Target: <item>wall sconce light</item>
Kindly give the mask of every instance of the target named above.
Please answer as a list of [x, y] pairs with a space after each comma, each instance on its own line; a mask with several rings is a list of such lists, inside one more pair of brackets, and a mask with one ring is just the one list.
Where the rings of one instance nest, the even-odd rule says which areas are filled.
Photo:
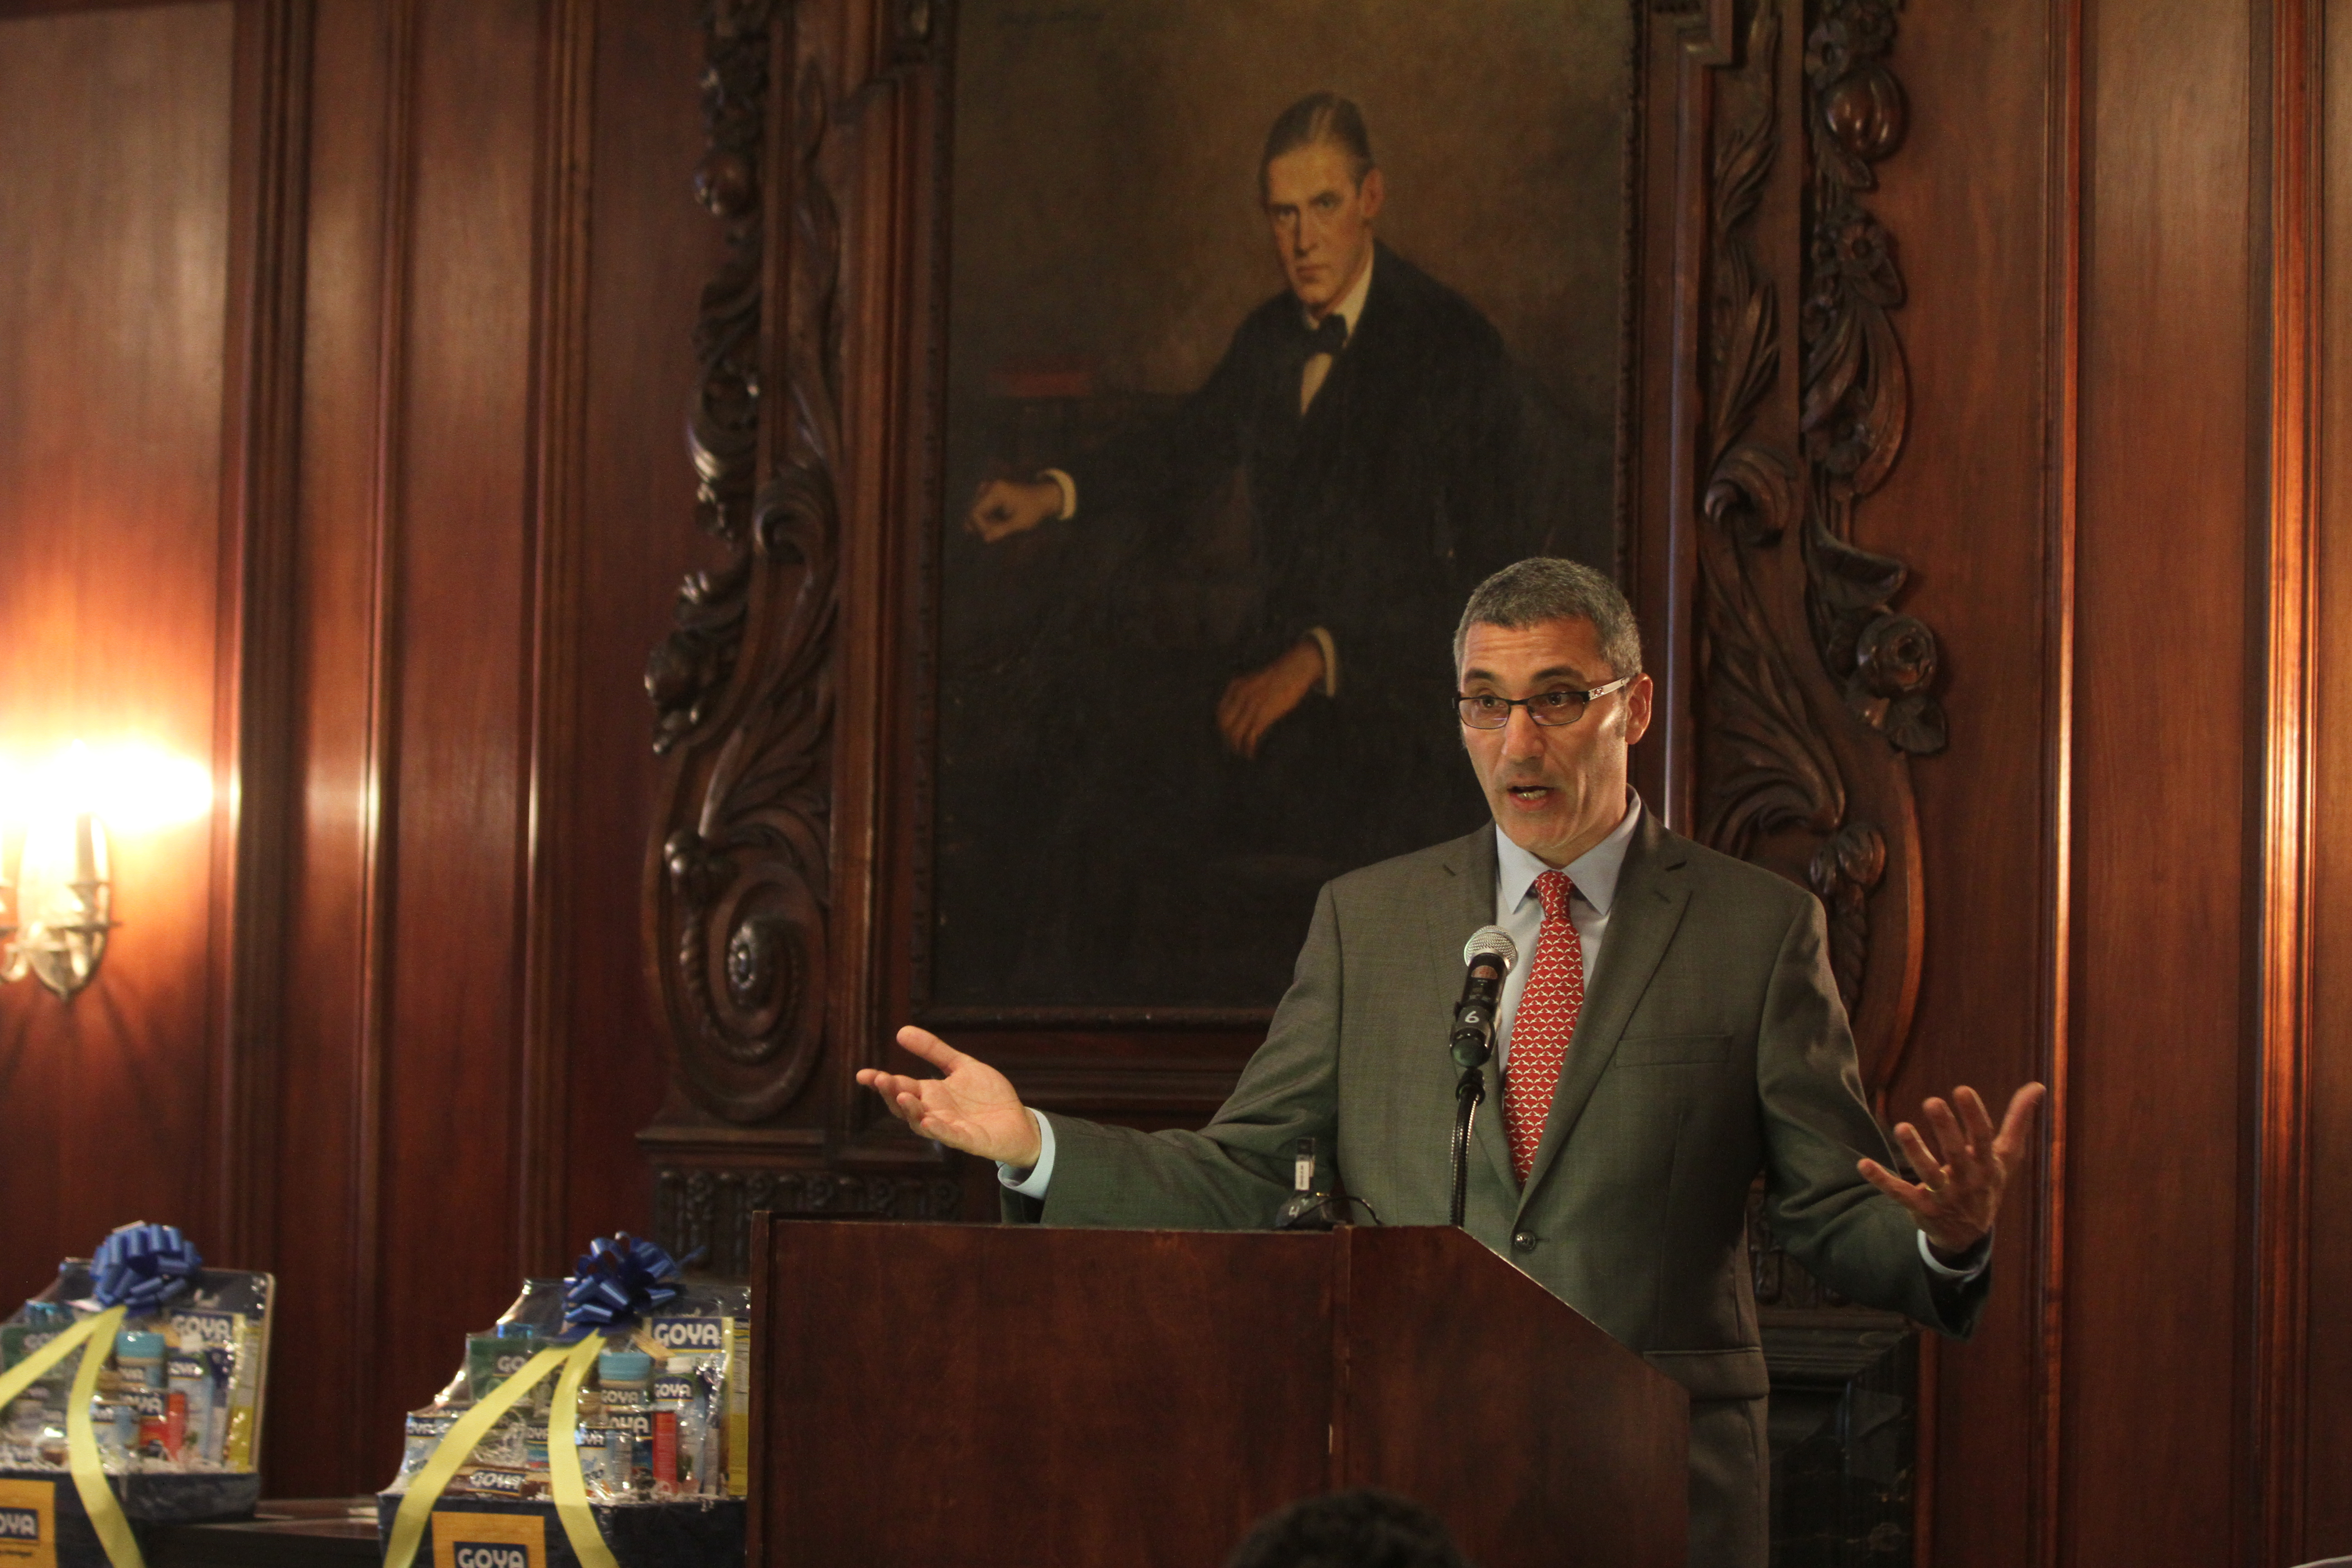
[[174, 826], [208, 815], [212, 802], [211, 777], [200, 764], [151, 746], [130, 742], [96, 754], [78, 741], [42, 768], [16, 774], [12, 812], [25, 826], [14, 888], [0, 869], [0, 981], [15, 982], [29, 973], [61, 998], [70, 998], [93, 979], [116, 921], [112, 917], [113, 888], [109, 868], [108, 823], [133, 831]]
[[30, 972], [59, 997], [70, 997], [89, 982], [99, 966], [110, 929], [111, 885], [108, 872], [105, 828], [96, 811], [45, 816], [27, 826], [17, 879], [19, 921], [1, 978], [13, 981]]

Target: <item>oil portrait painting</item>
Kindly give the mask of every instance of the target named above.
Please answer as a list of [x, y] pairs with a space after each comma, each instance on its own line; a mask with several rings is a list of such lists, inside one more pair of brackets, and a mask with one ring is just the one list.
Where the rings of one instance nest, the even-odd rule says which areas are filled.
[[1470, 831], [1486, 818], [1450, 706], [1454, 624], [1470, 587], [1507, 562], [1542, 552], [1618, 569], [1617, 437], [1625, 359], [1626, 176], [1632, 12], [1618, 0], [966, 0], [957, 13], [946, 423], [938, 574], [927, 990], [935, 1009], [1099, 1011], [1265, 1008], [1280, 996], [1323, 882], [1355, 868]]

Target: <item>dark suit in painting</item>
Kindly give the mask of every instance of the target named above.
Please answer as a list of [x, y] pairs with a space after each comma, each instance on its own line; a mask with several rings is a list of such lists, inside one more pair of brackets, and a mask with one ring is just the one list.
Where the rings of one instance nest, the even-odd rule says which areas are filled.
[[[1550, 447], [1538, 399], [1508, 358], [1497, 331], [1460, 295], [1381, 246], [1360, 318], [1309, 407], [1299, 412], [1301, 373], [1312, 347], [1297, 300], [1285, 291], [1244, 319], [1214, 372], [1172, 415], [1069, 464], [1082, 516], [1119, 511], [1160, 528], [1213, 505], [1238, 481], [1245, 495], [1259, 589], [1250, 614], [1227, 643], [1201, 650], [1193, 688], [1210, 703], [1225, 679], [1263, 666], [1317, 627], [1328, 634], [1339, 662], [1335, 693], [1315, 695], [1270, 731], [1255, 763], [1223, 768], [1229, 827], [1320, 863], [1300, 894], [1331, 874], [1467, 828], [1486, 814], [1460, 763], [1458, 738], [1444, 704], [1452, 685], [1445, 651], [1465, 594], [1490, 572], [1542, 546], [1551, 501]], [[1359, 799], [1336, 806], [1313, 781], [1342, 772], [1365, 784]]]

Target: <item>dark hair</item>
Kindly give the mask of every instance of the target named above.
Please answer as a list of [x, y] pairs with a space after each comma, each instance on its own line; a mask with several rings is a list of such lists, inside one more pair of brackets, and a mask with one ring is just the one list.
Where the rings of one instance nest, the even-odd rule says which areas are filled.
[[1515, 630], [1557, 619], [1581, 618], [1593, 624], [1614, 677], [1632, 677], [1642, 672], [1641, 638], [1635, 616], [1619, 587], [1604, 574], [1575, 561], [1553, 557], [1529, 557], [1495, 573], [1473, 590], [1453, 639], [1454, 666], [1459, 670], [1469, 627], [1479, 623]]
[[1303, 98], [1283, 111], [1268, 132], [1259, 171], [1263, 186], [1265, 169], [1280, 156], [1303, 147], [1328, 142], [1349, 155], [1352, 177], [1359, 184], [1374, 164], [1368, 134], [1360, 110], [1351, 100], [1327, 90]]
[[1262, 1521], [1240, 1545], [1227, 1568], [1468, 1568], [1442, 1521], [1428, 1509], [1394, 1494], [1362, 1489], [1303, 1500]]

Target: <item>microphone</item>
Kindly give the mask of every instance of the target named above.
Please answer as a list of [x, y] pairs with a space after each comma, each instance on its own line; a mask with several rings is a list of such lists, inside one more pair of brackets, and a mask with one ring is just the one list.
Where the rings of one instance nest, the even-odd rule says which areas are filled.
[[1466, 970], [1462, 995], [1454, 1010], [1454, 1026], [1448, 1043], [1454, 1061], [1466, 1070], [1482, 1067], [1493, 1052], [1497, 1002], [1501, 988], [1518, 954], [1512, 937], [1499, 926], [1489, 925], [1474, 933], [1466, 942], [1463, 955]]

